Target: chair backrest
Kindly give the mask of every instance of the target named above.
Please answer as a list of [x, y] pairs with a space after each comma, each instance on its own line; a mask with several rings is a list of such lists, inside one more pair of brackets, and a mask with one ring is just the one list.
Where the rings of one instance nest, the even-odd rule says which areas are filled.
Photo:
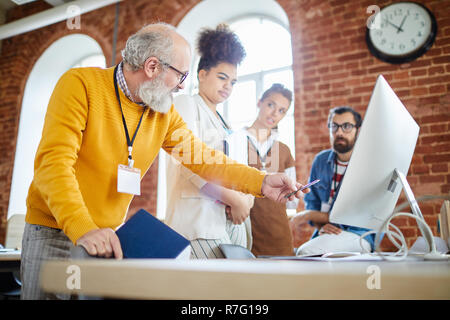
[[230, 244], [220, 244], [219, 247], [222, 252], [227, 259], [252, 259], [256, 258], [251, 251], [250, 251], [246, 248], [238, 245]]
[[441, 238], [445, 241], [448, 247], [450, 248], [450, 202], [449, 200], [445, 200], [442, 205], [441, 208], [439, 216], [439, 229]]
[[14, 214], [9, 218], [7, 222], [6, 231], [5, 248], [9, 248], [20, 249], [22, 245], [22, 240], [25, 224], [25, 214]]

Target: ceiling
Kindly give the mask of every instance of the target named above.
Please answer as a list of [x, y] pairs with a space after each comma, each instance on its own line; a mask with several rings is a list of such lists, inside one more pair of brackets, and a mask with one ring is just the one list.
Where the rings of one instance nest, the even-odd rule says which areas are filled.
[[[8, 10], [15, 7], [16, 6], [21, 5], [32, 2], [39, 1], [37, 0], [0, 0], [0, 8], [4, 10]], [[53, 6], [57, 6], [74, 0], [38, 0], [40, 1], [44, 1], [48, 3]]]

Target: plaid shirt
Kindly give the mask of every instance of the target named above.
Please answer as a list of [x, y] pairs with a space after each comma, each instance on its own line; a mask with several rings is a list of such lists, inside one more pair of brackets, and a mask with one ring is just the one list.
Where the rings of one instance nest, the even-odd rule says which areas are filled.
[[129, 91], [123, 72], [123, 62], [120, 62], [120, 64], [118, 66], [117, 72], [116, 79], [120, 88], [127, 97], [128, 99], [137, 104], [143, 106], [145, 106], [145, 104], [140, 102], [135, 102], [132, 98], [131, 92]]

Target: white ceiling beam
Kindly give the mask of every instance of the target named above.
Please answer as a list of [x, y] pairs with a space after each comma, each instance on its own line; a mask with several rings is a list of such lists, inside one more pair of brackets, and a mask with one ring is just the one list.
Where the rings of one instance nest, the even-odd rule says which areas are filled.
[[57, 6], [65, 4], [66, 3], [70, 1], [58, 0], [44, 0], [44, 1], [53, 6]]
[[0, 40], [11, 37], [47, 26], [68, 19], [73, 18], [73, 10], [68, 10], [69, 7], [76, 8], [80, 15], [118, 2], [123, 0], [76, 0], [64, 4], [15, 21], [0, 26]]
[[10, 0], [13, 2], [18, 5], [24, 5], [24, 4], [36, 1], [37, 0]]

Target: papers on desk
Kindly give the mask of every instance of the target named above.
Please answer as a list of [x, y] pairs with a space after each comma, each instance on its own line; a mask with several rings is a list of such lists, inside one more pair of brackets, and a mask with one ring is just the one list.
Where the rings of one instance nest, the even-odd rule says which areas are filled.
[[[258, 256], [258, 258], [262, 258], [274, 260], [287, 260], [310, 261], [384, 261], [383, 256], [392, 256], [390, 257], [399, 256], [395, 254], [397, 253], [391, 252], [372, 253], [340, 252], [332, 253], [325, 254], [321, 256]], [[405, 260], [408, 261], [419, 261], [423, 260], [423, 256], [419, 255], [408, 255]]]
[[348, 255], [344, 253], [331, 253], [318, 257], [300, 257], [298, 258], [303, 258], [305, 260], [328, 261], [382, 261], [383, 259], [382, 257], [376, 254], [369, 253], [361, 254], [354, 254]]
[[3, 248], [1, 249], [0, 250], [0, 261], [20, 261], [21, 257], [21, 250], [10, 248]]
[[[383, 261], [382, 257], [375, 253], [368, 253], [346, 252], [337, 252], [333, 253], [329, 253], [319, 256], [258, 256], [258, 258], [262, 258], [276, 260], [287, 260], [310, 261]], [[381, 253], [388, 255], [393, 255], [393, 253]]]
[[311, 256], [274, 256], [270, 257], [266, 256], [258, 257], [259, 258], [264, 258], [274, 260], [287, 260], [310, 261], [383, 261], [382, 257], [376, 255], [368, 254], [360, 254], [362, 255], [357, 255], [341, 257], [333, 257]]
[[[313, 256], [258, 256], [258, 258], [263, 258], [277, 260], [289, 260], [312, 261], [384, 261], [383, 256], [387, 257], [402, 256], [393, 252], [368, 253], [350, 252], [331, 252], [325, 254]], [[428, 244], [423, 237], [419, 237], [409, 251], [406, 260], [412, 261], [419, 260], [423, 260], [423, 255], [429, 251]], [[449, 249], [444, 240], [435, 236], [434, 240], [438, 251], [442, 254], [448, 253]]]

